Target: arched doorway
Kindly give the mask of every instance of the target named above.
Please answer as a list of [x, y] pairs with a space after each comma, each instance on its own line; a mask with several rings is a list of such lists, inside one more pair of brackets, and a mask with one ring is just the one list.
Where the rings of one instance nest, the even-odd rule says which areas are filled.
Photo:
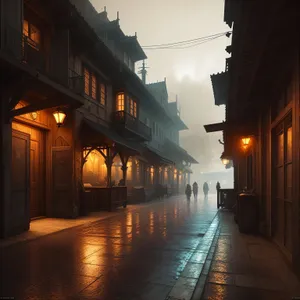
[[105, 159], [101, 153], [97, 150], [93, 150], [87, 155], [86, 160], [83, 166], [82, 180], [84, 185], [87, 186], [99, 186], [106, 187], [107, 185], [107, 168], [105, 163]]

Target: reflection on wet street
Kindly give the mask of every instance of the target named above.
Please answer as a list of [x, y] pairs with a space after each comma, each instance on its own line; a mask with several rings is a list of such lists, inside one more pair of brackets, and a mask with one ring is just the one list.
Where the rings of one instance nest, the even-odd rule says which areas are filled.
[[[118, 299], [126, 300], [143, 299], [159, 300], [166, 298], [183, 270], [198, 275], [199, 270], [196, 264], [203, 265], [203, 255], [199, 249], [198, 245], [216, 213], [216, 204], [215, 197], [211, 197], [207, 200], [200, 199], [189, 203], [182, 197], [173, 197], [162, 201], [139, 206], [134, 210], [125, 210], [117, 216], [77, 228], [71, 229], [30, 242], [8, 247], [1, 250], [1, 289], [0, 296], [13, 297], [20, 299]], [[185, 269], [188, 262], [191, 266]]]

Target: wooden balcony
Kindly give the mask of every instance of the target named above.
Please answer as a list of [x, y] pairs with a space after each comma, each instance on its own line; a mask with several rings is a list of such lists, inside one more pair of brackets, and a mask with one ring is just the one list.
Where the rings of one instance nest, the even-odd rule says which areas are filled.
[[112, 119], [113, 123], [118, 130], [121, 131], [123, 136], [134, 139], [142, 141], [150, 141], [152, 137], [151, 130], [152, 129], [138, 119], [134, 117], [128, 113], [124, 111], [118, 111], [113, 113]]
[[4, 24], [2, 31], [3, 35], [2, 45], [1, 43], [0, 53], [11, 60], [22, 63], [48, 77], [56, 82], [68, 87], [68, 64], [64, 62], [62, 64], [61, 60], [68, 57], [68, 49], [63, 49], [60, 45], [69, 41], [62, 38], [61, 40], [53, 38], [47, 50], [25, 35], [19, 30], [8, 25]]

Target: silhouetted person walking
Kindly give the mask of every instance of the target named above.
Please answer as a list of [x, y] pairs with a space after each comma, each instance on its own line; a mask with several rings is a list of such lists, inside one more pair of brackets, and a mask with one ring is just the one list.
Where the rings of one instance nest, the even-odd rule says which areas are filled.
[[198, 193], [198, 186], [197, 182], [194, 182], [193, 185], [193, 191], [194, 199], [197, 199]]
[[220, 186], [219, 180], [216, 185], [216, 189], [218, 193], [219, 189], [221, 189], [221, 184]]
[[192, 191], [191, 186], [190, 184], [187, 184], [185, 192], [186, 196], [187, 196], [187, 200], [189, 201], [191, 196]]
[[209, 187], [206, 181], [203, 185], [203, 190], [205, 198], [207, 197], [209, 189]]

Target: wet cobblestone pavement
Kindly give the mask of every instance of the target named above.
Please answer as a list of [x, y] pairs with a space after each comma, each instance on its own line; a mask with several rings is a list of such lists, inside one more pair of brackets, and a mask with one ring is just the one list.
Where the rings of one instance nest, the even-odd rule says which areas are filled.
[[[211, 196], [208, 200], [199, 199], [198, 201], [191, 200], [189, 204], [183, 197], [174, 197], [139, 207], [133, 211], [125, 211], [114, 217], [80, 227], [53, 234], [30, 242], [18, 244], [1, 249], [1, 287], [0, 296], [18, 299], [64, 299], [141, 300], [180, 299], [178, 294], [189, 299], [196, 285], [210, 246], [216, 226], [212, 227], [211, 223], [217, 211], [215, 197]], [[202, 239], [206, 232], [207, 239]]]

